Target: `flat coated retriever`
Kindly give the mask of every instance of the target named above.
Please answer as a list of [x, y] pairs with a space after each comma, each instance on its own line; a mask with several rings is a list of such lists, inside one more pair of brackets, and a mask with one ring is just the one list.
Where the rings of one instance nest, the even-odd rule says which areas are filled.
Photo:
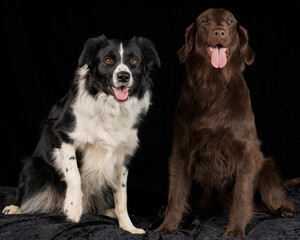
[[300, 178], [289, 180], [281, 179], [273, 160], [264, 156], [260, 149], [260, 142], [258, 138], [248, 88], [242, 73], [246, 64], [251, 65], [254, 60], [255, 54], [249, 46], [247, 32], [237, 21], [230, 11], [223, 9], [207, 9], [186, 29], [185, 43], [178, 53], [180, 62], [186, 64], [187, 78], [183, 86], [174, 121], [174, 134], [172, 151], [169, 161], [170, 184], [169, 189], [168, 205], [166, 209], [164, 221], [158, 229], [163, 233], [169, 232], [177, 227], [184, 214], [193, 212], [216, 211], [229, 211], [229, 223], [223, 237], [243, 237], [245, 233], [245, 227], [249, 222], [254, 211], [263, 211], [284, 217], [293, 216], [294, 210], [292, 203], [285, 197], [284, 188], [300, 182]]

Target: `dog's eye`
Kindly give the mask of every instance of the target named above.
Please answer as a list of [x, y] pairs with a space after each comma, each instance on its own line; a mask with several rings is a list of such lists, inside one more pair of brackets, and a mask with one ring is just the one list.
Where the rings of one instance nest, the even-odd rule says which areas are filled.
[[107, 58], [106, 56], [105, 61], [107, 64], [112, 64], [113, 62], [112, 58], [108, 57]]
[[208, 19], [203, 19], [202, 22], [202, 24], [208, 24]]
[[129, 63], [133, 65], [137, 64], [137, 59], [133, 58], [132, 59], [131, 58], [129, 62], [131, 62]]
[[231, 19], [228, 19], [227, 22], [228, 26], [229, 25], [233, 22]]

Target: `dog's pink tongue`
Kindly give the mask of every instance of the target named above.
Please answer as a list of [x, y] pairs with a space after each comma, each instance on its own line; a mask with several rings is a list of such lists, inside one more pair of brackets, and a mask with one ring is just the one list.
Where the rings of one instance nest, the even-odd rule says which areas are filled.
[[127, 99], [129, 94], [129, 88], [127, 87], [121, 87], [119, 88], [114, 88], [115, 96], [118, 100], [123, 101]]
[[225, 50], [226, 52], [226, 48], [221, 48], [215, 47], [214, 49], [213, 47], [211, 58], [211, 64], [216, 68], [222, 68], [226, 65], [227, 61], [226, 55]]

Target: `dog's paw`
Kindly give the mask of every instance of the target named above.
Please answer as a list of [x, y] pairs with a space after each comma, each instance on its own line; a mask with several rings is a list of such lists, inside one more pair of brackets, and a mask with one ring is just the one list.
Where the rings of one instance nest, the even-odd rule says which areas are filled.
[[75, 201], [77, 202], [67, 199], [66, 198], [64, 206], [64, 210], [63, 210], [66, 215], [67, 219], [68, 220], [72, 222], [78, 223], [82, 214], [82, 205], [81, 201]]
[[224, 238], [241, 238], [245, 236], [245, 232], [241, 230], [228, 230], [228, 228], [222, 236]]
[[142, 229], [138, 228], [122, 228], [125, 230], [133, 234], [143, 234], [146, 232]]
[[169, 222], [165, 223], [165, 222], [163, 223], [155, 230], [161, 232], [162, 234], [166, 234], [169, 233], [174, 230], [177, 229], [178, 225], [179, 224], [173, 224], [176, 222], [171, 223]]
[[20, 214], [22, 213], [19, 207], [14, 205], [9, 205], [11, 206], [7, 206], [3, 209], [2, 213], [5, 214]]
[[69, 206], [65, 206], [64, 209], [64, 213], [66, 214], [67, 220], [71, 221], [72, 222], [78, 223], [80, 220], [80, 218], [82, 214], [82, 208], [78, 206], [78, 207]]
[[282, 217], [287, 218], [285, 217], [290, 217], [294, 216], [295, 213], [294, 210], [287, 207], [280, 207], [278, 210], [278, 214]]

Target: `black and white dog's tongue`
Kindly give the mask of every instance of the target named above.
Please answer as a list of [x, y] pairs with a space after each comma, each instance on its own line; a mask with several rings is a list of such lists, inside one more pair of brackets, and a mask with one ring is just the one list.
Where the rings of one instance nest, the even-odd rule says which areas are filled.
[[129, 88], [127, 87], [123, 87], [125, 86], [118, 88], [113, 88], [115, 96], [117, 99], [117, 100], [121, 101], [125, 101], [128, 97], [129, 93]]

